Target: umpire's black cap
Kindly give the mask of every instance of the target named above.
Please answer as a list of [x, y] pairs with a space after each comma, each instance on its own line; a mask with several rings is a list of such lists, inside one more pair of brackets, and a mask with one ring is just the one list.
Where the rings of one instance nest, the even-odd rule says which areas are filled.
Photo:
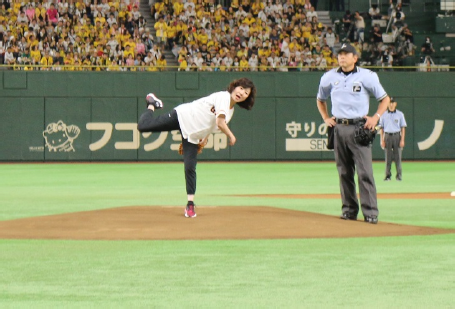
[[338, 50], [338, 54], [339, 53], [343, 51], [349, 53], [354, 53], [352, 54], [357, 55], [357, 51], [356, 50], [353, 46], [348, 43], [344, 43], [340, 46], [342, 47]]

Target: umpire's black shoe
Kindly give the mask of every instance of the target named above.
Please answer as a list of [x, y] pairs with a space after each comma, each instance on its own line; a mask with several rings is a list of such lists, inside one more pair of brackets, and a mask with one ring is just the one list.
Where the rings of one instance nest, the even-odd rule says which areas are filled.
[[397, 181], [402, 181], [402, 179], [401, 175], [397, 175], [396, 178]]
[[386, 176], [384, 180], [385, 181], [391, 181], [391, 177], [390, 176]]
[[341, 219], [346, 220], [357, 220], [357, 216], [356, 215], [352, 215], [348, 213], [343, 213], [340, 217]]
[[368, 223], [375, 224], [379, 223], [378, 222], [378, 218], [375, 216], [366, 216], [365, 218], [364, 216], [364, 221]]

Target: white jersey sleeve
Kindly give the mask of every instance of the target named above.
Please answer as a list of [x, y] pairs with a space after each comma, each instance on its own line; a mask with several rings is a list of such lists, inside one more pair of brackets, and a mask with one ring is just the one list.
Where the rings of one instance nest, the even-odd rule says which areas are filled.
[[[211, 95], [210, 98], [212, 99], [216, 117], [220, 115], [225, 115], [226, 119], [226, 122], [229, 122], [231, 117], [230, 110], [230, 94], [226, 91], [224, 92], [218, 92]], [[227, 99], [226, 97], [226, 93], [229, 95]]]
[[217, 130], [216, 119], [219, 115], [225, 115], [226, 123], [228, 123], [232, 117], [234, 109], [230, 109], [230, 93], [226, 91], [214, 93], [206, 97], [201, 98], [190, 103], [180, 105], [175, 108], [177, 112], [180, 127], [182, 132], [183, 138], [187, 139], [191, 143], [196, 144], [211, 133]]

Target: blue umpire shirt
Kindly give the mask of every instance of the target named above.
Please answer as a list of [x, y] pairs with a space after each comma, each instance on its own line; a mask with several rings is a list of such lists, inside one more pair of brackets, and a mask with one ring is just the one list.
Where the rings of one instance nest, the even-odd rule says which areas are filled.
[[383, 129], [385, 133], [395, 133], [400, 132], [402, 127], [407, 127], [407, 126], [404, 115], [401, 111], [397, 110], [393, 112], [387, 111], [387, 112], [383, 114], [380, 120], [379, 124]]
[[331, 96], [332, 107], [331, 114], [337, 118], [344, 118], [351, 119], [360, 118], [368, 115], [369, 109], [369, 99], [371, 93], [379, 102], [388, 95], [383, 88], [376, 73], [370, 70], [355, 66], [353, 72], [347, 75], [342, 72], [341, 67], [337, 69], [333, 69], [325, 73], [321, 78], [317, 98], [320, 101], [324, 102]]

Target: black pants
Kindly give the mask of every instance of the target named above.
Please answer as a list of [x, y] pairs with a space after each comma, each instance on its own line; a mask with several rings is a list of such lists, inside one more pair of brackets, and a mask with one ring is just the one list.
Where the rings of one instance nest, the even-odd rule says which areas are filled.
[[342, 213], [347, 213], [352, 216], [356, 217], [359, 211], [359, 204], [356, 190], [355, 173], [357, 168], [359, 192], [360, 190], [360, 199], [361, 209], [364, 216], [378, 216], [377, 195], [373, 174], [372, 161], [372, 151], [371, 147], [361, 146], [355, 143], [354, 138], [355, 125], [349, 125], [337, 124], [335, 127], [334, 153], [340, 180], [340, 190], [342, 201]]
[[392, 161], [395, 161], [397, 177], [401, 177], [402, 175], [401, 159], [402, 155], [402, 148], [399, 147], [401, 137], [400, 133], [394, 134], [385, 133], [385, 145], [386, 143], [385, 151], [386, 171], [385, 173], [386, 177], [391, 177], [391, 169]]
[[[179, 124], [176, 110], [175, 109], [170, 112], [165, 114], [154, 117], [154, 112], [150, 110], [145, 111], [140, 117], [138, 124], [138, 130], [141, 132], [159, 132], [177, 130], [181, 131]], [[186, 186], [187, 195], [188, 194], [194, 195], [196, 191], [196, 173], [197, 157], [198, 145], [190, 143], [187, 139], [184, 139], [182, 134], [183, 151]]]

